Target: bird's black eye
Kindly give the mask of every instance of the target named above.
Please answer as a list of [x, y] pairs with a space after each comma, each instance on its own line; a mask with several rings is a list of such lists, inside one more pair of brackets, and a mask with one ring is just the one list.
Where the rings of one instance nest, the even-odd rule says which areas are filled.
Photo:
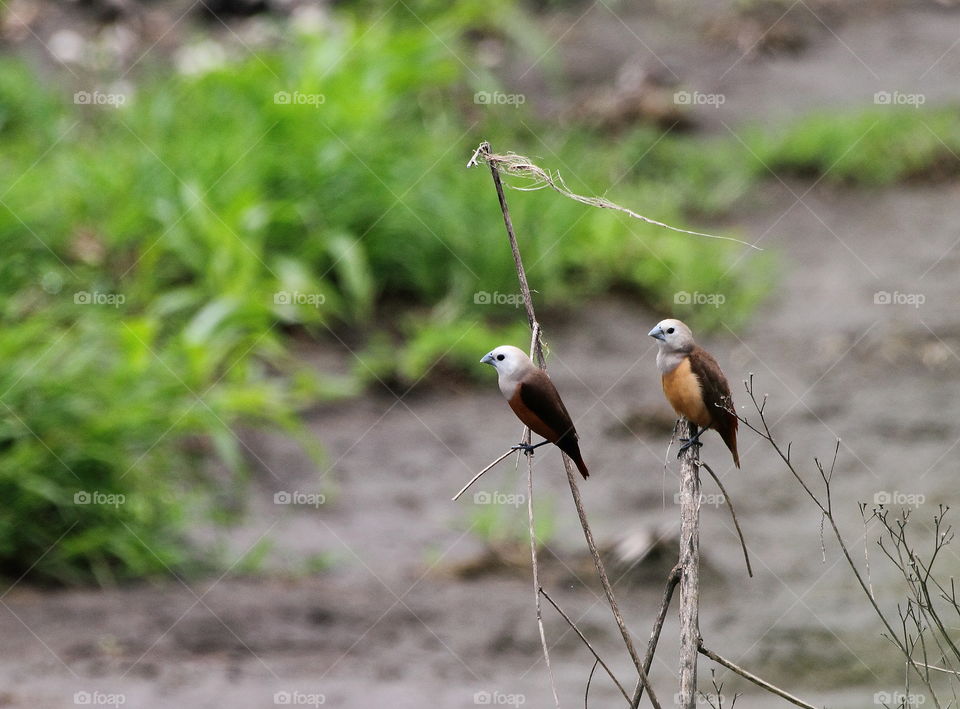
[[675, 332], [675, 328], [672, 327], [667, 329], [667, 334], [672, 334]]
[[499, 361], [503, 361], [505, 358], [506, 357], [502, 354], [500, 354], [495, 358]]

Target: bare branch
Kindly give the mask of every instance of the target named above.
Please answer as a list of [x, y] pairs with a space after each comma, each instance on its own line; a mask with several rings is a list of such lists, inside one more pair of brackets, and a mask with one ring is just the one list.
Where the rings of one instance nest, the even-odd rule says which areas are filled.
[[484, 474], [515, 452], [513, 449], [509, 449], [499, 457], [478, 473], [453, 496], [452, 501], [457, 501], [462, 495], [470, 487]]
[[595, 650], [589, 641], [569, 617], [558, 605], [542, 587], [539, 591], [564, 619], [594, 656], [596, 662], [600, 664], [628, 702], [630, 701], [630, 697], [607, 665]]
[[[680, 580], [681, 570], [678, 563], [673, 568], [668, 576], [657, 618], [652, 629], [644, 661], [644, 669], [649, 675], [661, 632], [671, 601], [673, 593]], [[638, 680], [634, 693], [634, 697], [631, 704], [632, 709], [637, 709], [643, 692], [643, 685]]]
[[[814, 504], [818, 507], [830, 527], [850, 570], [887, 632], [887, 636], [901, 652], [909, 666], [921, 678], [936, 707], [942, 706], [929, 680], [929, 672], [925, 673], [913, 658], [906, 638], [901, 639], [895, 631], [890, 621], [880, 608], [868, 584], [854, 561], [839, 529], [832, 510], [831, 487], [831, 478], [836, 462], [840, 441], [836, 442], [834, 458], [828, 474], [819, 461], [815, 461], [825, 488], [825, 498], [818, 497], [799, 473], [788, 455], [783, 450], [771, 431], [764, 412], [766, 396], [762, 403], [757, 400], [754, 388], [753, 373], [744, 383], [747, 393], [759, 417], [760, 425], [755, 425], [734, 412], [738, 419], [748, 428], [766, 440], [783, 461], [791, 474]], [[912, 581], [906, 571], [907, 565], [902, 565], [908, 584]], [[887, 555], [897, 563], [893, 556], [881, 545]], [[899, 528], [901, 539], [903, 534], [902, 524]]]
[[699, 647], [699, 652], [720, 665], [738, 674], [753, 683], [797, 706], [807, 709], [818, 709], [817, 707], [798, 698], [779, 688], [720, 656], [705, 647], [701, 643]]
[[705, 468], [714, 480], [722, 492], [725, 501], [730, 511], [742, 549], [749, 577], [753, 577], [748, 551], [734, 508], [732, 500], [719, 478], [710, 467], [709, 465], [701, 461], [701, 465]]
[[[537, 545], [534, 520], [533, 501], [533, 479], [532, 456], [527, 455], [527, 489], [528, 493], [527, 502], [533, 586], [534, 590], [537, 621], [541, 645], [554, 699], [555, 705], [559, 709], [560, 703], [557, 693], [555, 680], [550, 660], [549, 649], [546, 639], [542, 616], [542, 610], [540, 600], [541, 587], [539, 577], [539, 567], [537, 555]], [[524, 434], [524, 442], [529, 444], [531, 436], [530, 431], [527, 427]]]

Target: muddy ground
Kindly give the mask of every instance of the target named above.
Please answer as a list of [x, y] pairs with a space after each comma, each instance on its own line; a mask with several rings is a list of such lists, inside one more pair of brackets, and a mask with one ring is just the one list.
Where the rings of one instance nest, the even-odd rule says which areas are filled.
[[[43, 591], [19, 583], [0, 598], [0, 706], [42, 708], [108, 701], [118, 693], [133, 707], [264, 707], [284, 702], [349, 707], [470, 707], [485, 701], [550, 707], [549, 685], [539, 651], [531, 585], [523, 551], [491, 562], [478, 530], [485, 512], [470, 493], [457, 504], [450, 495], [519, 434], [491, 378], [489, 387], [420, 386], [401, 400], [386, 390], [310, 412], [309, 425], [330, 455], [320, 472], [286, 439], [254, 435], [248, 441], [261, 460], [250, 517], [228, 539], [235, 558], [263, 538], [274, 543], [268, 578], [225, 577], [115, 590]], [[812, 455], [828, 458], [842, 437], [832, 496], [857, 561], [863, 559], [863, 528], [856, 503], [883, 494], [922, 495], [918, 522], [956, 498], [960, 332], [956, 275], [960, 260], [960, 183], [856, 191], [771, 177], [735, 221], [736, 229], [778, 255], [781, 285], [747, 328], [724, 329], [704, 342], [735, 382], [754, 372], [758, 392], [769, 393], [768, 415], [812, 480]], [[819, 516], [763, 442], [745, 431], [741, 438], [742, 471], [735, 470], [716, 436], [708, 436], [704, 453], [736, 501], [756, 573], [748, 580], [726, 509], [707, 505], [703, 511], [704, 584], [700, 625], [708, 646], [820, 706], [875, 707], [875, 695], [900, 689], [902, 668], [829, 537], [822, 557]], [[676, 15], [614, 14], [602, 7], [552, 21], [559, 55], [602, 76], [637, 58], [652, 68], [664, 62], [692, 88], [729, 95], [721, 109], [697, 109], [712, 131], [832, 107], [865, 105], [878, 90], [929, 92], [929, 103], [960, 99], [957, 12], [938, 5], [916, 4], [851, 16], [815, 33], [800, 53], [747, 57], [735, 44], [707, 43]], [[661, 539], [667, 550], [632, 566], [613, 563], [616, 590], [631, 632], [645, 642], [679, 527], [674, 461], [663, 467], [669, 429], [653, 363], [655, 348], [645, 332], [664, 315], [611, 299], [572, 314], [543, 317], [552, 349], [551, 372], [576, 420], [593, 474], [581, 487], [596, 536], [607, 548], [628, 537], [641, 546]], [[627, 683], [630, 668], [591, 568], [555, 450], [535, 456], [537, 495], [552, 507], [555, 526], [543, 552], [543, 583]], [[545, 608], [546, 628], [563, 706], [581, 704], [591, 657], [551, 609]], [[677, 653], [673, 613], [651, 675], [668, 707]], [[526, 492], [524, 478], [503, 464], [475, 488], [500, 499]], [[727, 707], [735, 691], [746, 709], [778, 705], [730, 673], [719, 672]], [[900, 592], [892, 568], [873, 552], [871, 583], [889, 609]], [[304, 354], [320, 366], [345, 366], [351, 355], [328, 344]], [[320, 506], [273, 504], [280, 491], [327, 495]], [[590, 694], [595, 706], [610, 706], [618, 695], [599, 673]], [[923, 305], [876, 303], [876, 293], [921, 294]], [[306, 574], [304, 564], [321, 556], [326, 570]], [[709, 662], [703, 661], [702, 688], [709, 692]], [[960, 569], [960, 559], [950, 551], [944, 567]], [[747, 404], [738, 384], [737, 404]]]

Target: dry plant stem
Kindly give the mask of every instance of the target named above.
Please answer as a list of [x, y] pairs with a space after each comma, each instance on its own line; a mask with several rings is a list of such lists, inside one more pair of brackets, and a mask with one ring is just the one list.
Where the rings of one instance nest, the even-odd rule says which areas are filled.
[[938, 709], [942, 706], [929, 680], [928, 676], [913, 658], [910, 648], [900, 639], [889, 621], [880, 608], [869, 587], [856, 565], [840, 532], [833, 515], [830, 479], [833, 472], [840, 441], [837, 441], [834, 458], [828, 474], [817, 460], [817, 467], [824, 484], [825, 500], [821, 500], [797, 471], [791, 459], [790, 444], [785, 452], [773, 435], [765, 416], [766, 395], [761, 402], [756, 399], [753, 384], [753, 374], [743, 383], [760, 420], [760, 427], [755, 426], [745, 418], [734, 413], [741, 422], [769, 443], [806, 494], [820, 510], [829, 523], [843, 555], [858, 583], [886, 630], [889, 638], [904, 656], [908, 665], [920, 678]]
[[457, 501], [461, 495], [478, 480], [484, 474], [515, 452], [512, 448], [503, 454], [478, 473], [452, 497], [452, 501]]
[[[539, 577], [539, 568], [537, 556], [533, 511], [533, 478], [531, 456], [528, 455], [528, 505], [528, 515], [533, 581], [537, 620], [542, 650], [550, 681], [554, 700], [556, 707], [560, 707], [555, 681], [550, 660], [549, 650], [546, 640], [542, 616], [542, 610], [539, 593], [541, 591]], [[526, 437], [529, 439], [529, 430]]]
[[[625, 644], [642, 682], [647, 691], [649, 700], [656, 709], [660, 709], [660, 705], [645, 673], [640, 659], [619, 610], [607, 575], [585, 514], [575, 476], [579, 474], [568, 457], [563, 453], [562, 458], [574, 501], [587, 543], [607, 599]], [[535, 355], [535, 361], [541, 369], [546, 370], [542, 346], [541, 330], [534, 311], [531, 294], [505, 197], [496, 162], [488, 161], [501, 209], [513, 256], [524, 302], [525, 310], [532, 333], [532, 350]], [[490, 144], [484, 141], [480, 146], [469, 164], [476, 164], [477, 157], [482, 155], [486, 159], [491, 153]]]
[[631, 701], [625, 690], [607, 665], [602, 659], [585, 636], [568, 616], [557, 604], [544, 589], [540, 588], [540, 592], [563, 618], [578, 636], [594, 656], [596, 661], [603, 668], [627, 701]]
[[569, 458], [563, 453], [564, 467], [567, 475], [568, 481], [584, 534], [608, 602], [625, 644], [637, 670], [641, 683], [647, 692], [649, 701], [655, 708], [660, 709], [660, 705], [620, 612], [613, 593], [612, 587], [603, 564], [585, 513], [576, 479], [578, 473]]
[[[681, 483], [680, 490], [681, 524], [679, 565], [681, 570], [679, 603], [680, 633], [679, 688], [676, 705], [682, 709], [695, 709], [697, 698], [697, 662], [700, 643], [699, 620], [699, 575], [700, 567], [699, 544], [699, 516], [701, 493], [699, 474], [699, 446], [694, 445], [689, 447], [681, 456]], [[678, 430], [680, 438], [691, 438], [695, 432], [693, 425], [683, 419]]]
[[937, 666], [924, 664], [923, 666], [930, 670], [934, 670], [939, 672], [951, 674], [956, 676], [960, 676], [960, 672], [946, 668], [942, 668]]
[[750, 561], [746, 544], [734, 508], [732, 500], [723, 485], [719, 477], [714, 472], [709, 465], [701, 461], [701, 466], [705, 468], [714, 480], [724, 496], [724, 499], [730, 511], [742, 549], [749, 577], [753, 577]]
[[700, 653], [704, 655], [718, 664], [736, 673], [753, 683], [797, 706], [807, 709], [819, 709], [814, 705], [810, 704], [763, 680], [755, 675], [720, 656], [705, 647], [701, 644], [698, 649]]
[[[560, 703], [558, 696], [542, 619], [542, 609], [540, 599], [541, 588], [539, 577], [539, 567], [537, 553], [537, 544], [535, 530], [533, 504], [533, 481], [532, 456], [529, 452], [526, 456], [527, 460], [527, 504], [532, 572], [532, 577], [537, 621], [542, 650], [550, 682], [555, 705], [559, 709]], [[530, 351], [532, 356], [539, 337], [539, 328], [534, 328], [532, 335], [531, 347]], [[531, 430], [525, 426], [522, 438], [523, 443], [531, 444]]]
[[599, 660], [595, 660], [591, 668], [591, 670], [586, 683], [584, 694], [584, 709], [589, 709], [588, 701], [589, 699], [589, 693], [593, 677], [594, 674], [599, 663]]
[[[680, 580], [681, 570], [679, 564], [673, 567], [668, 577], [658, 615], [651, 632], [644, 661], [644, 669], [649, 676], [659, 639], [673, 595], [674, 591]], [[643, 686], [638, 680], [634, 691], [634, 695], [631, 705], [632, 709], [637, 709], [642, 696]]]

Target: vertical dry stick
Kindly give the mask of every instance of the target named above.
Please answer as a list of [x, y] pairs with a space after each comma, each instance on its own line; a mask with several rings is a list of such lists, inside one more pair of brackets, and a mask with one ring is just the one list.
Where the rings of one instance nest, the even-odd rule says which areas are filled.
[[[552, 670], [542, 617], [542, 610], [540, 598], [541, 588], [539, 578], [539, 570], [533, 508], [533, 479], [532, 456], [527, 454], [527, 488], [528, 492], [527, 503], [532, 571], [538, 629], [545, 662], [551, 685], [555, 706], [559, 709], [560, 704], [556, 688], [555, 680]], [[531, 348], [530, 352], [532, 358], [536, 344], [539, 340], [539, 325], [532, 330]], [[521, 442], [531, 444], [531, 430], [525, 427]]]
[[[664, 624], [674, 591], [680, 580], [681, 570], [679, 563], [673, 567], [668, 576], [660, 608], [649, 639], [644, 661], [644, 669], [649, 675], [661, 632]], [[642, 696], [643, 685], [638, 681], [634, 691], [634, 695], [631, 704], [631, 709], [637, 709]]]
[[[681, 487], [680, 491], [681, 521], [680, 551], [679, 562], [681, 569], [679, 602], [680, 628], [679, 694], [676, 704], [683, 709], [695, 709], [697, 694], [697, 662], [700, 643], [699, 621], [699, 513], [701, 494], [699, 475], [699, 447], [695, 445], [687, 449], [681, 457]], [[680, 438], [689, 437], [695, 433], [693, 424], [683, 420], [679, 428]]]
[[[660, 709], [660, 705], [648, 678], [624, 621], [619, 611], [612, 589], [586, 517], [576, 480], [577, 473], [569, 458], [564, 453], [562, 457], [568, 481], [584, 534], [606, 596], [622, 637], [651, 703], [655, 709]], [[537, 365], [542, 369], [547, 370], [543, 355], [540, 326], [536, 319], [530, 291], [505, 197], [498, 169], [494, 164], [489, 164], [491, 171], [514, 259], [528, 320], [533, 336], [533, 345], [531, 349], [535, 352]], [[470, 164], [474, 164], [477, 156], [490, 154], [490, 144], [484, 141], [480, 146]]]
[[[528, 478], [527, 482], [528, 496], [527, 501], [533, 577], [537, 620], [541, 644], [545, 662], [550, 680], [555, 706], [559, 709], [560, 705], [553, 673], [550, 661], [550, 657], [542, 617], [542, 610], [540, 600], [540, 591], [539, 570], [537, 556], [535, 530], [533, 512], [533, 474], [531, 457], [527, 455], [528, 461]], [[529, 444], [529, 428], [524, 441]]]

